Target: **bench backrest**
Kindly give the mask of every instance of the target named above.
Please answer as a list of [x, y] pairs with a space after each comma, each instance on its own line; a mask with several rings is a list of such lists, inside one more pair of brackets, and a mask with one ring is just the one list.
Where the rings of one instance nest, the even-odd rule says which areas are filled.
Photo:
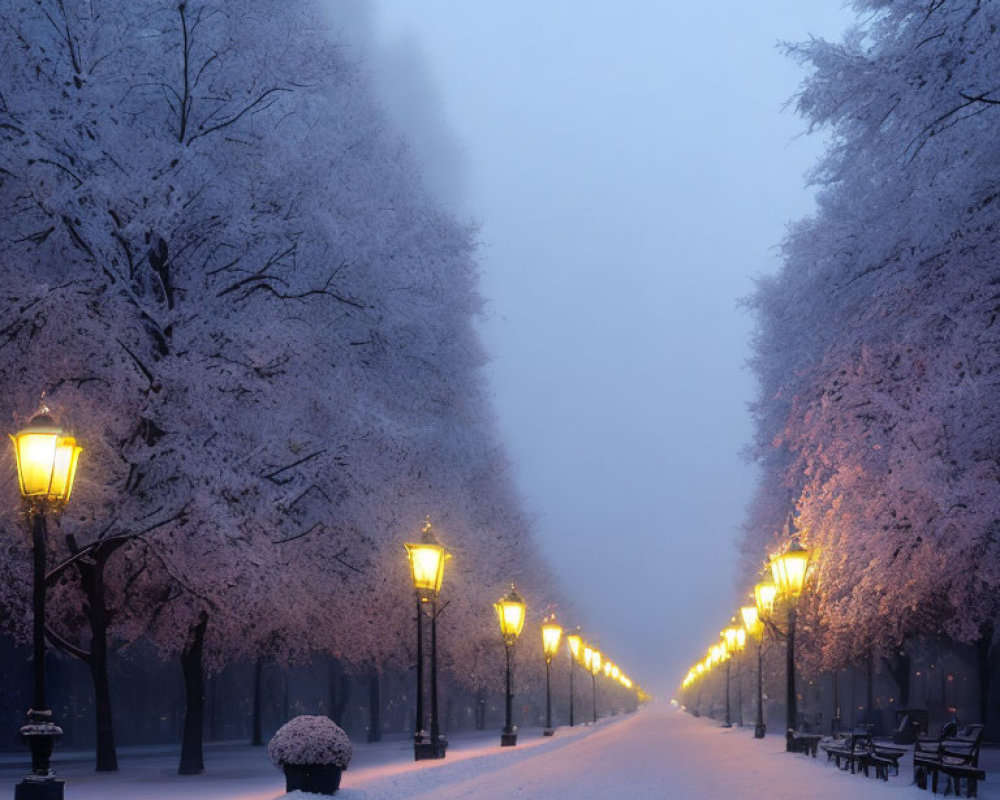
[[945, 739], [941, 744], [941, 755], [961, 760], [969, 765], [978, 767], [978, 762], [984, 730], [984, 726], [980, 724], [967, 726], [962, 734]]

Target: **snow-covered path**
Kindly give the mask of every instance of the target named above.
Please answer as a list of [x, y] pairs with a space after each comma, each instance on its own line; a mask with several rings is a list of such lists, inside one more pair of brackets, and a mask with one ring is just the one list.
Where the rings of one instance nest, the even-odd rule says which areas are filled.
[[[555, 740], [497, 760], [489, 766], [477, 761], [443, 765], [439, 769], [411, 772], [389, 778], [375, 776], [356, 782], [344, 780], [343, 800], [507, 800], [514, 797], [535, 800], [606, 800], [610, 798], [682, 800], [738, 800], [742, 798], [765, 798], [769, 800], [929, 800], [933, 795], [910, 785], [911, 771], [905, 767], [887, 783], [839, 771], [821, 755], [816, 759], [784, 752], [784, 739], [773, 735], [756, 742], [748, 728], [721, 729], [715, 721], [695, 719], [664, 706], [654, 706], [630, 717], [605, 724], [559, 741], [566, 728], [559, 731]], [[983, 785], [980, 791], [981, 798], [997, 797]]]
[[[934, 796], [911, 785], [912, 769], [905, 760], [899, 777], [892, 776], [888, 783], [839, 771], [821, 755], [816, 759], [784, 752], [784, 738], [772, 735], [761, 741], [754, 740], [750, 728], [723, 729], [711, 720], [696, 719], [665, 706], [652, 706], [634, 715], [601, 721], [597, 726], [562, 727], [553, 738], [542, 738], [540, 730], [523, 731], [516, 748], [499, 748], [499, 732], [462, 734], [456, 738], [443, 761], [412, 762], [411, 744], [405, 739], [358, 746], [350, 769], [343, 776], [339, 800], [563, 800], [845, 800], [931, 800]], [[91, 759], [73, 759], [70, 754], [57, 754], [54, 767], [67, 781], [66, 800], [311, 800], [319, 795], [284, 794], [282, 775], [271, 767], [262, 749], [239, 745], [210, 745], [206, 752], [206, 774], [197, 776], [176, 776], [177, 753], [158, 748], [124, 754], [120, 773], [94, 774]], [[1000, 752], [987, 748], [980, 759], [989, 776], [979, 789], [982, 800], [1000, 800]], [[27, 763], [6, 756], [0, 769], [0, 793], [9, 792]]]

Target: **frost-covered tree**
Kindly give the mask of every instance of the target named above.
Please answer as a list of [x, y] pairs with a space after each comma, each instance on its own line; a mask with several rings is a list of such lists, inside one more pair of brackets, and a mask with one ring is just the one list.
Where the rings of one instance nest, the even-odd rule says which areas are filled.
[[813, 175], [820, 188], [816, 215], [793, 226], [783, 246], [784, 266], [778, 275], [761, 281], [751, 301], [758, 323], [753, 366], [760, 382], [755, 453], [765, 468], [757, 514], [749, 522], [744, 549], [762, 556], [773, 543], [775, 497], [788, 497], [811, 544], [819, 549], [815, 624], [823, 631], [826, 666], [835, 667], [895, 647], [908, 635], [936, 630], [966, 642], [992, 637], [998, 610], [1000, 509], [999, 418], [992, 403], [1000, 367], [997, 343], [996, 188], [1000, 181], [996, 127], [1000, 106], [993, 81], [998, 65], [993, 39], [1000, 13], [987, 3], [855, 2], [865, 21], [838, 43], [815, 40], [789, 49], [813, 68], [796, 105], [813, 127], [829, 130], [833, 144]]
[[[78, 4], [43, 0], [0, 13], [0, 51], [6, 71], [0, 87], [0, 232], [6, 251], [0, 267], [0, 371], [9, 390], [0, 401], [0, 414], [15, 425], [32, 413], [43, 391], [55, 415], [86, 447], [77, 489], [54, 543], [52, 640], [90, 662], [107, 724], [101, 735], [106, 768], [114, 768], [105, 662], [109, 640], [150, 637], [164, 656], [182, 658], [190, 698], [182, 770], [200, 770], [201, 671], [243, 657], [295, 660], [321, 649], [352, 665], [398, 664], [392, 645], [405, 623], [399, 615], [357, 624], [399, 568], [386, 563], [427, 512], [442, 521], [466, 573], [450, 618], [473, 627], [488, 587], [543, 574], [497, 443], [480, 372], [484, 359], [472, 322], [479, 309], [471, 230], [439, 211], [426, 195], [405, 146], [386, 128], [363, 73], [327, 29], [326, 10], [313, 2], [182, 0]], [[11, 632], [23, 634], [24, 580], [10, 580], [1, 598]], [[19, 542], [0, 561], [4, 575], [17, 576], [28, 553]], [[18, 524], [9, 510], [1, 522], [9, 530]], [[17, 494], [10, 469], [7, 494]]]

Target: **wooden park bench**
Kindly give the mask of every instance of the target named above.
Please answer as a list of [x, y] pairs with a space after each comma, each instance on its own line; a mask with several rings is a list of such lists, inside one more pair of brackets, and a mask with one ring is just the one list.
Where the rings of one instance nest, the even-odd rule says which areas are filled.
[[892, 768], [895, 775], [899, 774], [899, 759], [908, 752], [906, 749], [887, 746], [876, 743], [871, 743], [869, 754], [863, 763], [864, 774], [869, 775], [869, 767], [874, 767], [876, 777], [888, 781], [889, 769]]
[[823, 738], [822, 734], [806, 733], [789, 729], [787, 732], [788, 748], [789, 752], [799, 752], [816, 757], [819, 744]]
[[856, 773], [859, 769], [867, 774], [868, 759], [871, 753], [871, 731], [867, 728], [863, 730], [856, 730], [843, 736], [843, 738], [833, 740], [822, 746], [829, 760], [834, 760], [838, 768], [845, 770], [849, 768], [852, 774]]
[[932, 793], [937, 793], [939, 775], [943, 773], [948, 779], [946, 793], [953, 788], [956, 794], [960, 795], [963, 779], [965, 783], [967, 797], [976, 797], [978, 781], [986, 779], [986, 772], [979, 768], [979, 755], [984, 725], [970, 725], [959, 734], [944, 735], [937, 741], [923, 737], [917, 739], [914, 752], [914, 782], [921, 788], [926, 788], [928, 774], [931, 779]]

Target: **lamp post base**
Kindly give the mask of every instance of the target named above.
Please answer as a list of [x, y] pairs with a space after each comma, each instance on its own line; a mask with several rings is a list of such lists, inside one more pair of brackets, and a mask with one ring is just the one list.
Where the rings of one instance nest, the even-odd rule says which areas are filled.
[[63, 800], [65, 781], [54, 777], [44, 777], [33, 775], [28, 775], [22, 781], [15, 785], [15, 800]]
[[547, 728], [543, 729], [543, 736], [553, 736], [555, 732], [555, 728]]
[[754, 730], [754, 738], [759, 739], [764, 738], [766, 733], [766, 726], [763, 724], [756, 724]]
[[501, 734], [501, 743], [500, 743], [502, 747], [512, 746], [516, 746], [517, 740], [517, 733], [505, 733], [507, 732]]
[[51, 721], [52, 711], [45, 709], [36, 711], [32, 709], [28, 713], [28, 722], [19, 729], [20, 735], [27, 740], [31, 753], [33, 771], [15, 786], [15, 800], [63, 800], [65, 781], [56, 778], [50, 767], [50, 760], [56, 738], [63, 733], [62, 729]]
[[445, 758], [448, 742], [446, 738], [442, 736], [436, 741], [414, 741], [414, 760], [441, 759]]

